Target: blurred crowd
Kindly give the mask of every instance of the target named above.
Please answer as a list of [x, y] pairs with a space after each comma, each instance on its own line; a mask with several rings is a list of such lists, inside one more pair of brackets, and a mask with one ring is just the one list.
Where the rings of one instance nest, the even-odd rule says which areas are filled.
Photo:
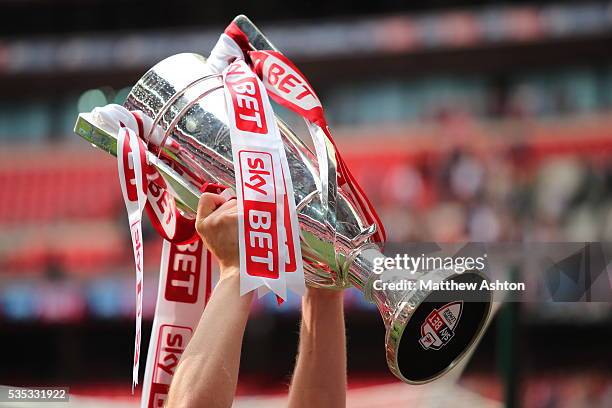
[[583, 242], [612, 240], [612, 160], [591, 160], [579, 157], [552, 157], [544, 159], [536, 166], [525, 165], [529, 160], [529, 152], [521, 149], [512, 150], [500, 155], [478, 155], [459, 148], [437, 159], [417, 165], [410, 163], [400, 163], [387, 169], [387, 175], [379, 182], [365, 178], [365, 187], [379, 210], [392, 241], [402, 242], [429, 241], [437, 242], [554, 241]]

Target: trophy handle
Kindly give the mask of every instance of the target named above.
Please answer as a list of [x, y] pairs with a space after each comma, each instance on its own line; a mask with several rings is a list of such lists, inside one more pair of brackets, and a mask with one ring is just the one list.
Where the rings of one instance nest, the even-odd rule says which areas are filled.
[[[182, 209], [196, 214], [199, 198], [201, 193], [191, 185], [184, 180], [178, 173], [152, 153], [147, 150], [146, 154], [148, 162], [155, 167], [162, 176], [175, 197], [177, 206]], [[91, 113], [80, 113], [75, 125], [74, 132], [81, 137], [89, 142], [95, 147], [116, 156], [117, 152], [117, 135], [112, 131], [97, 123]]]
[[248, 39], [250, 44], [254, 50], [270, 50], [279, 51], [270, 41], [257, 27], [249, 18], [244, 15], [238, 15], [232, 21], [235, 25], [239, 27], [242, 32], [246, 35]]

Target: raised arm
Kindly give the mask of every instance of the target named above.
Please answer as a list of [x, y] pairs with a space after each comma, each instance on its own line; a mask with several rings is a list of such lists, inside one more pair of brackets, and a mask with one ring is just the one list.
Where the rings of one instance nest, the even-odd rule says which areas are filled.
[[346, 347], [342, 292], [323, 289], [308, 288], [307, 292], [302, 301], [302, 317], [298, 357], [289, 392], [289, 408], [340, 408], [346, 406], [346, 389], [347, 385], [346, 372]]
[[226, 201], [220, 196], [212, 194], [204, 194], [200, 199], [196, 224], [197, 229], [205, 243], [220, 263], [221, 275], [191, 340], [183, 354], [170, 388], [166, 406], [171, 408], [180, 407], [201, 407], [222, 408], [231, 407], [234, 398], [238, 375], [242, 341], [252, 299], [252, 292], [244, 296], [239, 296], [239, 262], [238, 253], [236, 200]]

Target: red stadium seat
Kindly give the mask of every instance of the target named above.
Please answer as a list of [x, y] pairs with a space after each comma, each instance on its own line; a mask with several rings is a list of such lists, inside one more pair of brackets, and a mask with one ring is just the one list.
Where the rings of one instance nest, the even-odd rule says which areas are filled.
[[1, 154], [0, 175], [0, 224], [17, 224], [39, 222], [55, 222], [63, 220], [112, 218], [122, 206], [120, 190], [117, 181], [115, 162], [111, 157], [95, 150], [73, 149], [69, 151], [56, 152], [43, 149], [20, 148]]

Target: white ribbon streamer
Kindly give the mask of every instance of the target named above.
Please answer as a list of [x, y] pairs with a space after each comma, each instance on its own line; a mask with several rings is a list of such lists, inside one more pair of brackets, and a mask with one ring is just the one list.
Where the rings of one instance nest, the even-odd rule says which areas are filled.
[[136, 320], [132, 385], [132, 391], [138, 383], [138, 376], [140, 352], [142, 316], [143, 280], [143, 265], [142, 214], [146, 204], [146, 188], [143, 162], [146, 158], [146, 148], [134, 131], [125, 127], [119, 129], [117, 144], [117, 162], [121, 189], [127, 211], [133, 247], [136, 273]]
[[[117, 134], [117, 159], [120, 184], [128, 215], [133, 245], [136, 274], [136, 329], [133, 366], [133, 388], [138, 383], [141, 331], [143, 287], [143, 269], [142, 212], [147, 202], [151, 205], [152, 223], [161, 227], [160, 234], [166, 238], [163, 242], [157, 302], [145, 372], [141, 408], [163, 406], [176, 366], [196, 327], [205, 306], [218, 279], [218, 266], [204, 244], [195, 234], [193, 220], [185, 219], [177, 212], [173, 197], [159, 185], [166, 185], [157, 171], [146, 163], [146, 148], [139, 136], [139, 126], [134, 114], [120, 105], [107, 105], [92, 112], [97, 124], [111, 132]], [[150, 133], [155, 140], [161, 140], [159, 129], [151, 129], [152, 119], [137, 113], [145, 134]], [[177, 239], [177, 235], [184, 238], [194, 236], [195, 241], [185, 244], [176, 244], [167, 240]], [[222, 196], [231, 198], [232, 190], [225, 190]]]
[[[262, 82], [243, 60], [236, 60], [223, 71], [224, 87], [232, 144], [238, 204], [241, 277], [241, 294], [265, 286], [283, 300], [287, 299], [287, 282], [295, 293], [303, 294], [305, 288], [299, 242], [299, 230], [295, 208], [293, 190], [283, 143], [276, 122], [273, 110]], [[296, 270], [291, 272], [292, 277], [288, 280], [286, 274], [286, 264], [295, 265]], [[288, 249], [287, 238], [290, 234], [293, 244]]]
[[156, 407], [163, 407], [178, 363], [197, 326], [202, 313], [217, 279], [213, 273], [212, 257], [201, 240], [197, 240], [190, 244], [177, 245], [164, 240], [163, 245], [156, 307], [148, 353], [141, 402], [141, 408]]

